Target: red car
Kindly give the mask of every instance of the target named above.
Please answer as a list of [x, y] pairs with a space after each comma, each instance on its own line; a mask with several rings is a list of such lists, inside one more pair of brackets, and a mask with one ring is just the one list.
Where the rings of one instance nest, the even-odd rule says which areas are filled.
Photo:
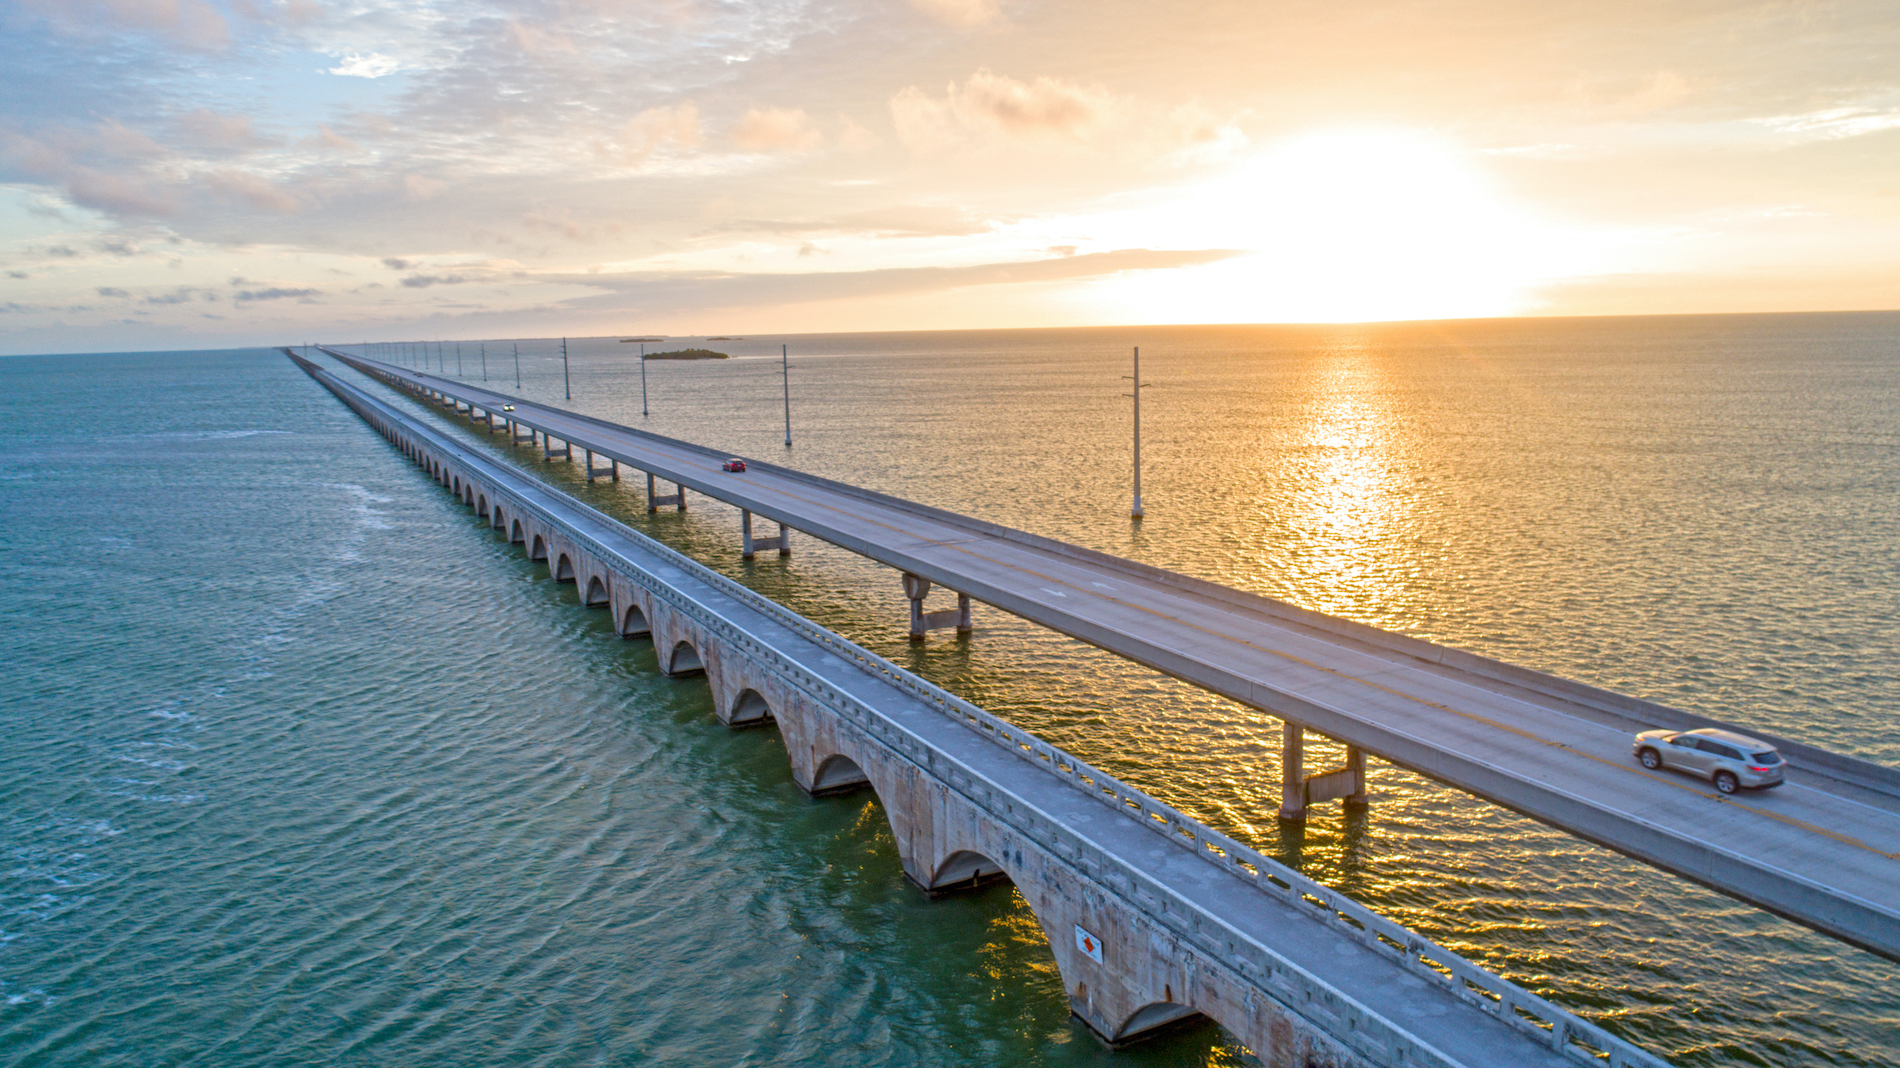
[[744, 473], [747, 469], [746, 464], [744, 460], [737, 458], [729, 458], [722, 463], [722, 470], [726, 472], [737, 473]]

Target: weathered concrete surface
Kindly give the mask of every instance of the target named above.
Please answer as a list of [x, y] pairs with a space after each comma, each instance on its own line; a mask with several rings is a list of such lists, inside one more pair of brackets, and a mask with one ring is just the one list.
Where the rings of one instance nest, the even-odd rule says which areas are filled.
[[[484, 405], [515, 404], [514, 419], [618, 460], [1166, 672], [1889, 957], [1900, 961], [1900, 772], [1837, 753], [1305, 610], [1278, 601], [753, 460], [743, 477], [720, 473], [723, 453], [444, 379], [324, 350], [405, 390]], [[1787, 787], [1761, 794], [1723, 796], [1701, 780], [1643, 769], [1630, 757], [1629, 738], [1636, 729], [1724, 726], [1776, 742], [1792, 766]]]
[[1131, 788], [540, 483], [405, 417], [320, 369], [305, 368], [510, 540], [540, 553], [554, 575], [570, 574], [587, 601], [607, 609], [624, 635], [647, 629], [667, 673], [703, 672], [721, 719], [736, 726], [772, 721], [782, 732], [795, 779], [815, 795], [863, 785], [877, 791], [909, 879], [927, 890], [944, 891], [1007, 876], [1014, 883], [1046, 932], [1074, 1013], [1108, 1042], [1121, 1042], [1188, 1016], [1209, 1016], [1273, 1066], [1463, 1065], [1526, 1068], [1594, 1062], [1577, 1041], [1607, 1051], [1609, 1064], [1655, 1066], [1660, 1062]]

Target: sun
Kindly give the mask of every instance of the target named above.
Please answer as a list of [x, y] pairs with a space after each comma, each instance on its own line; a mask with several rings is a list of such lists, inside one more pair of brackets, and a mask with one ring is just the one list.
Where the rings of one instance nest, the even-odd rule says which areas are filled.
[[1519, 204], [1474, 161], [1476, 155], [1424, 132], [1340, 129], [1274, 143], [1224, 174], [1191, 184], [1127, 220], [1151, 242], [1173, 247], [1224, 247], [1243, 254], [1210, 266], [1110, 280], [1091, 295], [1110, 305], [1139, 311], [1145, 321], [1353, 321], [1505, 315], [1523, 311], [1535, 284], [1566, 270], [1562, 260], [1573, 243]]

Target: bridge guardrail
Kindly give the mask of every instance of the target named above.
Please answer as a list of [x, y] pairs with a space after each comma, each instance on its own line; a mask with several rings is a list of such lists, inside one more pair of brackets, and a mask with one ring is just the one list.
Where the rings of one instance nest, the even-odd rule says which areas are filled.
[[[1476, 964], [1039, 738], [817, 624], [528, 474], [500, 468], [498, 461], [472, 451], [351, 388], [311, 363], [292, 357], [353, 408], [366, 403], [470, 467], [521, 480], [664, 559], [727, 596], [954, 719], [1023, 760], [1042, 765], [1061, 782], [1189, 852], [1303, 912], [1581, 1064], [1627, 1068], [1669, 1068], [1666, 1061]], [[695, 603], [720, 636], [805, 684], [829, 691], [827, 707], [843, 701], [863, 713], [853, 719], [889, 743], [896, 725], [848, 693], [836, 690], [706, 605]], [[574, 528], [571, 519], [524, 500], [545, 521], [564, 528], [617, 571], [653, 591], [686, 596], [623, 560], [615, 549]], [[1308, 980], [1300, 1002], [1341, 1000], [1359, 1008], [1369, 1021], [1385, 1024], [1378, 1015], [1283, 959], [1282, 966]], [[913, 757], [920, 741], [910, 737], [911, 743], [893, 746]], [[1387, 1046], [1404, 1033], [1384, 1024]], [[391, 384], [407, 386], [399, 376], [376, 374]], [[1419, 1053], [1444, 1056], [1413, 1039]]]

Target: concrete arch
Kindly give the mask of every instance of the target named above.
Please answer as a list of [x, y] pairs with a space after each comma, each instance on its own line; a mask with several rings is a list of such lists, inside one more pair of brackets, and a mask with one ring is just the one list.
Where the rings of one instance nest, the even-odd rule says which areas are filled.
[[856, 761], [841, 754], [832, 754], [817, 763], [809, 792], [813, 797], [831, 796], [851, 792], [871, 784], [868, 776]]
[[460, 498], [463, 494], [463, 485], [460, 478], [459, 473], [451, 473], [451, 489], [454, 494]]
[[524, 543], [526, 538], [524, 527], [520, 519], [516, 518], [512, 522], [510, 537], [510, 543]]
[[[1151, 1002], [1132, 1013], [1118, 1028], [1114, 1035], [1106, 1036], [1110, 1045], [1117, 1048], [1154, 1037], [1164, 1032], [1211, 1023], [1211, 1019], [1196, 1009], [1169, 1001]], [[1167, 996], [1172, 996], [1173, 992], [1170, 986]]]
[[699, 651], [688, 640], [680, 639], [673, 647], [663, 668], [665, 675], [679, 677], [705, 673], [705, 665]]
[[953, 852], [938, 865], [925, 889], [934, 896], [947, 893], [976, 889], [996, 883], [1012, 881], [1004, 867], [979, 851], [965, 849]]
[[529, 559], [537, 561], [545, 561], [548, 557], [546, 541], [541, 534], [535, 533], [532, 538], [532, 542], [529, 551]]
[[727, 721], [730, 726], [746, 726], [770, 723], [775, 721], [773, 711], [765, 697], [755, 689], [745, 688], [733, 701]]
[[651, 626], [639, 603], [629, 603], [620, 619], [620, 633], [623, 638], [630, 638], [650, 636]]
[[584, 605], [590, 607], [605, 605], [609, 603], [611, 599], [606, 585], [600, 576], [596, 575], [590, 578], [582, 599]]
[[477, 493], [475, 508], [478, 515], [485, 518], [490, 517], [491, 511], [486, 493]]
[[550, 566], [552, 576], [556, 581], [565, 582], [576, 582], [576, 573], [572, 560], [567, 553], [561, 552], [556, 555]]

